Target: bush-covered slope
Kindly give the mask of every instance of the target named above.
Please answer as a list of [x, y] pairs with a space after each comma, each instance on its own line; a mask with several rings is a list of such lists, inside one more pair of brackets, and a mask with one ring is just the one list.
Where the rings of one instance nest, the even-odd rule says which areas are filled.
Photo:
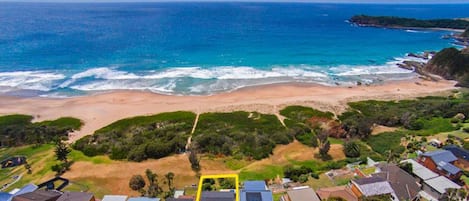
[[109, 154], [112, 159], [127, 159], [135, 161], [140, 161], [149, 158], [161, 158], [184, 150], [186, 143], [191, 131], [196, 115], [190, 112], [173, 112], [171, 113], [163, 113], [151, 116], [142, 116], [125, 119], [117, 121], [101, 129], [96, 131], [93, 135], [87, 136], [79, 140], [74, 144], [74, 148], [83, 151], [86, 155], [91, 156], [102, 154]]
[[60, 118], [56, 120], [33, 123], [31, 122], [34, 117], [27, 115], [16, 115], [0, 116], [0, 146], [16, 146], [32, 144], [41, 144], [48, 143], [60, 139], [68, 139], [68, 133], [74, 130], [78, 130], [82, 125], [81, 120], [75, 118], [67, 117]]
[[204, 152], [213, 154], [234, 155], [238, 157], [251, 157], [255, 159], [259, 159], [267, 157], [272, 151], [276, 144], [286, 144], [292, 141], [292, 137], [287, 129], [283, 126], [275, 115], [260, 114], [255, 112], [250, 113], [248, 112], [239, 111], [228, 113], [207, 113], [200, 115], [199, 120], [193, 141], [198, 150]]
[[434, 74], [442, 76], [446, 79], [450, 79], [455, 80], [462, 86], [469, 87], [469, 48], [461, 51], [455, 48], [445, 48], [436, 54], [428, 63], [423, 69]]

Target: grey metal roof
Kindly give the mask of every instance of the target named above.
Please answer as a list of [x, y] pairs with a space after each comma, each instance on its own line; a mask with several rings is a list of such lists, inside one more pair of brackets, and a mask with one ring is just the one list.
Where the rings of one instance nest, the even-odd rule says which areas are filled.
[[366, 178], [354, 179], [354, 182], [360, 185], [373, 184], [371, 183], [383, 182], [387, 180], [380, 177], [364, 177]]
[[444, 170], [454, 175], [461, 171], [459, 168], [449, 163], [442, 161], [440, 161], [437, 165], [443, 169]]
[[287, 191], [287, 193], [291, 201], [321, 201], [321, 199], [320, 199], [312, 188], [303, 188], [305, 189], [301, 189], [295, 190]]
[[123, 195], [105, 195], [102, 200], [103, 201], [125, 201], [127, 200], [127, 196]]
[[428, 152], [421, 154], [424, 156], [430, 157], [436, 163], [440, 163], [438, 162], [443, 161], [449, 163], [457, 160], [456, 156], [449, 151], [447, 150], [435, 150], [437, 151]]
[[376, 166], [382, 171], [374, 175], [381, 177], [387, 180], [390, 184], [399, 200], [413, 200], [418, 194], [420, 188], [416, 181], [414, 177], [396, 165], [392, 164], [380, 164]]
[[130, 198], [126, 201], [160, 201], [160, 198], [156, 198], [140, 197], [133, 197], [131, 198]]
[[[357, 186], [364, 196], [372, 196], [379, 195], [390, 194], [394, 193], [394, 191], [389, 182], [385, 180], [383, 181], [382, 182], [383, 179], [379, 177], [375, 177], [380, 179], [376, 179], [377, 181], [377, 182], [372, 183], [368, 183], [362, 184], [363, 185], [357, 183], [356, 180], [352, 180], [352, 182], [358, 184]], [[382, 181], [379, 181], [377, 180], [381, 180]], [[373, 178], [375, 178], [374, 177], [370, 177]]]
[[455, 188], [457, 189], [461, 188], [460, 186], [443, 176], [439, 176], [439, 177], [434, 178], [424, 181], [427, 185], [431, 187], [437, 191], [441, 194], [445, 193], [447, 191], [445, 190], [451, 188]]
[[420, 164], [416, 161], [412, 159], [409, 159], [401, 161], [401, 163], [407, 162], [412, 164], [412, 172], [418, 177], [423, 180], [425, 180], [433, 178], [440, 176], [439, 175], [432, 171]]

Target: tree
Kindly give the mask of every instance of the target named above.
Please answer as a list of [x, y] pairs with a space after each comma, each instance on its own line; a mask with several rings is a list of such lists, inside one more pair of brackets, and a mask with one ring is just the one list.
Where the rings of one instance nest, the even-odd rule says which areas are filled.
[[57, 175], [60, 175], [64, 173], [68, 170], [70, 169], [71, 164], [72, 163], [68, 161], [68, 155], [71, 151], [68, 147], [68, 145], [63, 142], [60, 140], [56, 142], [56, 146], [54, 151], [56, 156], [56, 159], [60, 161], [60, 163], [52, 166], [51, 169], [56, 172], [57, 172]]
[[468, 192], [463, 188], [458, 189], [452, 188], [448, 189], [447, 188], [445, 195], [444, 194], [443, 200], [454, 201], [459, 201], [466, 200], [467, 196], [468, 196]]
[[196, 172], [200, 171], [200, 160], [197, 156], [196, 150], [194, 149], [193, 148], [190, 152], [189, 157], [189, 162], [190, 160], [192, 170]]
[[132, 190], [140, 192], [142, 195], [142, 197], [145, 193], [145, 190], [142, 188], [144, 188], [146, 184], [144, 178], [140, 175], [133, 175], [130, 180], [129, 182], [129, 186]]
[[61, 161], [65, 163], [68, 163], [68, 155], [71, 151], [68, 147], [68, 145], [61, 141], [59, 141], [56, 143], [55, 152], [57, 160]]
[[155, 172], [154, 174], [150, 169], [147, 169], [145, 173], [147, 178], [149, 182], [148, 188], [146, 192], [146, 196], [151, 197], [156, 197], [161, 194], [162, 190], [160, 186], [159, 187], [158, 176]]
[[164, 197], [166, 198], [173, 197], [175, 192], [175, 187], [173, 186], [174, 174], [175, 173], [169, 172], [165, 175], [166, 182], [165, 180], [165, 182], [168, 186], [168, 192], [166, 192]]
[[322, 159], [326, 159], [329, 158], [328, 153], [328, 152], [330, 148], [330, 143], [328, 139], [328, 133], [323, 130], [319, 128], [314, 130], [317, 136], [319, 143], [319, 154]]
[[26, 161], [24, 165], [25, 169], [27, 170], [27, 174], [31, 174], [32, 172], [30, 164]]
[[360, 149], [358, 144], [354, 141], [346, 141], [344, 145], [344, 154], [348, 157], [350, 157], [355, 158], [360, 156]]

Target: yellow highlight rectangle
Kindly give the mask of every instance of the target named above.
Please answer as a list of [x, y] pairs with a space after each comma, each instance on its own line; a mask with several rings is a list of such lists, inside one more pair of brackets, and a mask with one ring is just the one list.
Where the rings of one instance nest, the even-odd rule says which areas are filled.
[[203, 181], [206, 179], [210, 179], [229, 178], [234, 178], [235, 180], [235, 201], [239, 201], [239, 176], [236, 174], [222, 174], [218, 175], [205, 175], [201, 176], [199, 181], [196, 199], [196, 201], [201, 201], [202, 189]]

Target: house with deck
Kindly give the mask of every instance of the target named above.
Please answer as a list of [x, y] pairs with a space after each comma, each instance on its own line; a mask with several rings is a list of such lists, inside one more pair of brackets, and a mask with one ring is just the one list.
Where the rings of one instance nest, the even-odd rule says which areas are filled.
[[455, 165], [456, 166], [463, 169], [469, 170], [469, 151], [461, 147], [454, 145], [449, 145], [444, 147], [445, 150], [449, 151], [458, 158], [458, 159], [459, 160], [454, 163]]
[[460, 168], [456, 167], [455, 164], [458, 160], [458, 159], [454, 154], [447, 150], [435, 150], [437, 151], [428, 152], [424, 153], [419, 156], [418, 161], [420, 163], [427, 168], [441, 176], [444, 176], [453, 181], [459, 181], [463, 173]]

